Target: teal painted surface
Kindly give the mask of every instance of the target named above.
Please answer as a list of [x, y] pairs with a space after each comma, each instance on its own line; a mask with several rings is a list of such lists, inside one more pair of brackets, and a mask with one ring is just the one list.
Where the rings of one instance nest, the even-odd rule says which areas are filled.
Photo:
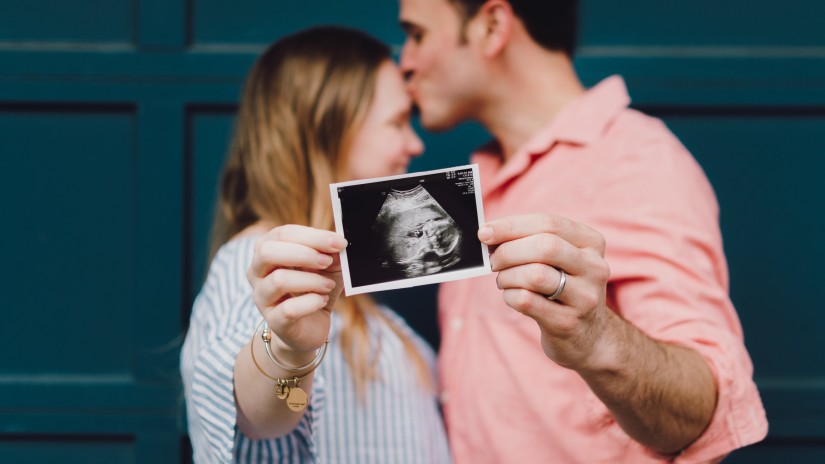
[[768, 0], [733, 0], [717, 1], [671, 0], [664, 2], [653, 0], [639, 0], [619, 2], [611, 0], [583, 0], [583, 15], [586, 19], [583, 31], [583, 45], [609, 44], [613, 45], [658, 46], [710, 46], [715, 48], [732, 46], [759, 47], [765, 46], [806, 47], [825, 45], [825, 30], [822, 26], [822, 19], [825, 15], [825, 4], [819, 0], [798, 0], [783, 2]]
[[825, 357], [813, 354], [825, 352], [825, 343], [820, 335], [825, 323], [815, 291], [823, 276], [820, 264], [825, 258], [825, 247], [821, 239], [825, 232], [825, 199], [821, 177], [825, 170], [825, 140], [821, 135], [825, 129], [825, 112], [780, 107], [774, 108], [697, 110], [668, 108], [661, 115], [702, 165], [715, 188], [721, 207], [721, 222], [731, 277], [731, 296], [739, 313], [770, 424], [770, 440], [757, 451], [748, 450], [740, 462], [772, 462], [779, 455], [794, 456], [795, 462], [819, 462], [825, 450]]
[[[58, 2], [53, 0], [0, 1], [0, 205], [5, 222], [0, 231], [0, 256], [13, 272], [0, 279], [0, 305], [7, 322], [0, 326], [0, 462], [102, 462], [185, 463], [180, 437], [184, 430], [177, 356], [192, 300], [202, 281], [218, 173], [228, 146], [241, 81], [258, 52], [271, 40], [312, 24], [339, 23], [362, 28], [397, 46], [401, 41], [395, 1], [311, 2], [156, 0]], [[663, 118], [702, 164], [718, 193], [731, 275], [731, 293], [740, 315], [771, 425], [767, 442], [735, 453], [726, 462], [825, 462], [825, 357], [825, 341], [818, 334], [825, 325], [817, 290], [825, 257], [822, 183], [825, 122], [825, 3], [817, 0], [700, 2], [679, 0], [669, 2], [584, 0], [582, 46], [576, 64], [588, 86], [613, 73], [624, 74], [636, 106]], [[425, 170], [465, 163], [469, 152], [488, 137], [478, 126], [467, 125], [447, 134], [425, 134], [426, 155], [413, 161], [412, 170]], [[435, 286], [380, 294], [434, 344], [439, 340], [434, 325]], [[774, 284], [789, 290], [765, 293]]]
[[[818, 288], [823, 272], [813, 264], [825, 262], [825, 214], [825, 199], [822, 176], [825, 171], [825, 111], [809, 114], [783, 109], [748, 113], [724, 111], [668, 116], [664, 118], [701, 163], [715, 187], [722, 209], [721, 220], [731, 275], [731, 295], [742, 318], [750, 353], [756, 366], [756, 378], [768, 381], [791, 378], [799, 382], [821, 380], [825, 371], [825, 356], [800, 356], [795, 354], [822, 352], [825, 346], [820, 335], [825, 325], [825, 312], [810, 310], [816, 306], [813, 292], [804, 290]], [[812, 272], [784, 272], [802, 266]], [[770, 288], [787, 289], [771, 293]]]
[[293, 32], [309, 26], [321, 24], [344, 24], [369, 31], [374, 35], [387, 42], [398, 43], [403, 39], [403, 34], [397, 24], [398, 7], [394, 0], [364, 0], [356, 2], [327, 1], [321, 2], [269, 2], [257, 0], [238, 0], [231, 3], [219, 0], [193, 1], [193, 33], [192, 42], [196, 44], [223, 44], [227, 43], [254, 44], [267, 43], [275, 37]]
[[191, 171], [193, 175], [193, 181], [190, 186], [192, 198], [190, 213], [193, 226], [189, 249], [193, 262], [189, 289], [190, 295], [196, 295], [203, 283], [208, 266], [209, 232], [215, 210], [220, 171], [230, 143], [234, 120], [234, 106], [221, 109], [195, 108], [190, 111], [188, 129], [192, 140], [191, 161]]
[[135, 4], [139, 0], [81, 0], [69, 2], [58, 0], [28, 0], [24, 2], [3, 2], [0, 17], [0, 41], [70, 43], [131, 42], [133, 37], [135, 21]]
[[138, 20], [139, 28], [137, 42], [141, 50], [154, 52], [163, 51], [177, 52], [182, 46], [186, 45], [189, 22], [187, 16], [187, 7], [194, 2], [187, 0], [170, 1], [166, 0], [135, 0], [139, 15]]
[[[129, 108], [67, 108], [34, 106], [0, 109], [0, 135], [4, 153], [0, 178], [4, 196], [11, 200], [3, 212], [15, 218], [14, 226], [5, 230], [2, 246], [5, 264], [26, 279], [0, 279], [0, 291], [13, 305], [15, 325], [3, 324], [0, 330], [0, 350], [10, 353], [24, 351], [26, 355], [9, 357], [3, 364], [4, 375], [130, 375], [129, 347], [119, 342], [120, 334], [116, 331], [100, 331], [101, 327], [127, 327], [134, 311], [134, 255], [130, 245], [135, 237], [131, 220], [134, 210], [133, 123]], [[119, 300], [118, 311], [90, 311], [89, 308], [104, 308]], [[40, 340], [52, 340], [52, 343], [33, 343], [32, 336]]]
[[790, 442], [782, 441], [767, 443], [762, 443], [736, 452], [724, 460], [724, 464], [776, 463], [784, 463], [815, 464], [825, 462], [825, 443], [821, 441], [810, 441]]
[[109, 464], [113, 463], [126, 464], [135, 463], [135, 451], [134, 443], [124, 439], [117, 440], [105, 439], [96, 440], [92, 439], [79, 439], [43, 437], [43, 439], [21, 439], [10, 442], [0, 442], [0, 462], [12, 462], [20, 464], [42, 464], [58, 462], [62, 464]]

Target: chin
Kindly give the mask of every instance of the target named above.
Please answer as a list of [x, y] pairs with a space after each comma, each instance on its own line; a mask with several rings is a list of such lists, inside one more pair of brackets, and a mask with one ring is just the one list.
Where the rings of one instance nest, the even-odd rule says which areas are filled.
[[406, 174], [407, 170], [402, 167], [394, 166], [392, 167], [388, 167], [380, 171], [373, 172], [370, 176], [365, 178], [375, 178], [391, 176]]
[[420, 119], [421, 124], [427, 131], [437, 132], [446, 131], [455, 127], [460, 121], [456, 120], [448, 115], [438, 115], [425, 111], [422, 108]]

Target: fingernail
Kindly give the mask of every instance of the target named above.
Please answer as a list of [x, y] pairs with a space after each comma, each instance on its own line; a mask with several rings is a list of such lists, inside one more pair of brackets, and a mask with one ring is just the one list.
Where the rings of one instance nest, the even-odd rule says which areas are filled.
[[333, 261], [333, 259], [330, 255], [320, 254], [318, 257], [318, 261], [319, 265], [325, 268], [331, 265]]
[[335, 282], [331, 280], [327, 280], [324, 285], [327, 290], [331, 290], [335, 288], [336, 283]]
[[348, 243], [343, 237], [337, 235], [335, 236], [330, 238], [329, 241], [330, 246], [336, 249], [342, 249], [346, 247]]
[[485, 226], [480, 229], [478, 233], [478, 237], [481, 242], [486, 243], [492, 238], [493, 233], [491, 228], [487, 226]]

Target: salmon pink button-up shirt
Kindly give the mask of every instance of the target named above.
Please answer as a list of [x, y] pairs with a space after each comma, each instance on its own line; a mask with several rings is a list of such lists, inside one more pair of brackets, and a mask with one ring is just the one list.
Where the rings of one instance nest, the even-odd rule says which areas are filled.
[[718, 403], [711, 423], [703, 435], [676, 458], [658, 455], [630, 439], [577, 373], [560, 367], [543, 354], [537, 323], [505, 305], [494, 275], [443, 284], [439, 296], [442, 341], [439, 372], [450, 443], [457, 463], [643, 463], [673, 460], [678, 463], [705, 462], [766, 437], [766, 416], [752, 377], [752, 364], [745, 348], [740, 323], [728, 295], [728, 274], [718, 223], [718, 208], [715, 195], [701, 168], [662, 122], [628, 108], [629, 98], [622, 78], [610, 77], [565, 107], [549, 126], [535, 136], [504, 166], [494, 144], [473, 156], [479, 166], [486, 220], [512, 215], [540, 212], [557, 214], [587, 224], [606, 236], [606, 258], [611, 270], [608, 292], [609, 307], [653, 338], [693, 348], [707, 360], [718, 385]]

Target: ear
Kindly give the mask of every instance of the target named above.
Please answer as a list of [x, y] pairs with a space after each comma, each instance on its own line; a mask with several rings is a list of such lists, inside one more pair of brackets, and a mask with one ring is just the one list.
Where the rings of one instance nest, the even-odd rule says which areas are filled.
[[478, 35], [482, 53], [489, 58], [499, 54], [503, 51], [510, 40], [512, 35], [515, 19], [510, 3], [506, 0], [488, 0], [480, 9], [473, 20], [475, 31]]

